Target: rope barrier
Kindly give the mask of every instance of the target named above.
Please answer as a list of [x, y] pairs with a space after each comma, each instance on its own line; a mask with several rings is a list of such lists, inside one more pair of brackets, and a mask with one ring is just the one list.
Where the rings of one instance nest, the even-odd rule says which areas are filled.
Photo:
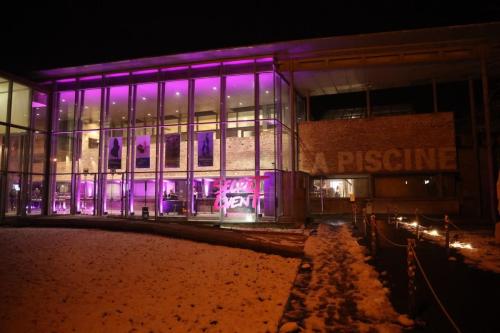
[[427, 220], [434, 222], [440, 222], [440, 223], [444, 222], [444, 219], [440, 218], [434, 218], [421, 214], [420, 215], [420, 216]]
[[404, 245], [396, 243], [387, 238], [380, 230], [381, 229], [377, 229], [379, 235], [386, 241], [392, 245], [398, 247], [406, 248], [407, 246], [406, 244]]
[[441, 301], [437, 295], [428, 278], [417, 256], [414, 248], [413, 247], [414, 256], [415, 260], [420, 271], [430, 290], [439, 306], [450, 322], [456, 331], [456, 332], [461, 333], [461, 331], [457, 325], [453, 320], [445, 308]]

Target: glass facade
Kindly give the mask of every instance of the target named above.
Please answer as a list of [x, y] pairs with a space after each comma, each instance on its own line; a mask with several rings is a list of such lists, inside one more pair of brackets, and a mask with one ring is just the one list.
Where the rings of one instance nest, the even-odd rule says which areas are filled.
[[46, 167], [47, 163], [48, 127], [49, 97], [47, 93], [33, 89], [22, 83], [14, 81], [8, 78], [0, 77], [0, 190], [2, 194], [0, 202], [0, 218], [11, 215], [35, 215], [46, 214], [47, 193], [46, 189], [47, 173]]
[[[288, 183], [286, 174], [291, 172], [293, 133], [289, 85], [279, 74], [273, 71], [271, 63], [266, 68], [262, 65], [242, 69], [232, 64], [228, 70], [222, 63], [216, 67], [192, 66], [192, 71], [181, 74], [166, 72], [164, 79], [157, 75], [148, 79], [131, 77], [115, 79], [116, 83], [99, 79], [94, 82], [78, 80], [74, 84], [62, 85], [55, 90], [51, 137], [43, 137], [51, 143], [49, 174], [50, 178], [49, 214], [63, 214], [143, 216], [171, 219], [207, 220], [236, 222], [274, 221], [287, 213], [281, 195]], [[40, 119], [47, 119], [47, 112], [40, 109]], [[22, 145], [21, 132], [15, 146]]]

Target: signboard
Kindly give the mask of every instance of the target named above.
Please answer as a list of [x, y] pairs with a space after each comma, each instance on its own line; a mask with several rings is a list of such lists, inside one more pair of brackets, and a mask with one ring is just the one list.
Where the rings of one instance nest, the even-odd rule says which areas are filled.
[[198, 166], [201, 167], [213, 166], [213, 151], [214, 131], [209, 131], [205, 132], [197, 132], [198, 154]]
[[257, 205], [260, 200], [260, 188], [261, 180], [264, 180], [268, 178], [267, 176], [254, 176], [250, 177], [246, 177], [237, 179], [216, 180], [214, 186], [217, 188], [216, 197], [214, 204], [214, 209], [218, 210], [221, 208], [228, 209], [241, 208], [239, 207], [256, 209]]
[[136, 151], [136, 168], [150, 168], [150, 137], [149, 135], [146, 135], [142, 136], [137, 136], [135, 141]]
[[122, 137], [111, 137], [109, 138], [108, 147], [108, 169], [121, 169], [122, 143]]
[[368, 173], [417, 172], [457, 171], [453, 113], [448, 112], [386, 116], [358, 119], [329, 120], [299, 123], [299, 131], [301, 139], [299, 158], [300, 170], [313, 175], [322, 175]]
[[180, 165], [180, 134], [166, 134], [165, 137], [165, 167], [170, 168], [178, 168]]

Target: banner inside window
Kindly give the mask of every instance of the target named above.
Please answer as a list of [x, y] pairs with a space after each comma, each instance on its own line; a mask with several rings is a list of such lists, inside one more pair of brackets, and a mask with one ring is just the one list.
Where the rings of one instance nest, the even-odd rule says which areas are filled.
[[198, 132], [197, 140], [198, 144], [198, 166], [202, 167], [213, 166], [213, 143], [214, 131], [208, 131], [206, 132]]
[[165, 167], [170, 168], [178, 168], [180, 165], [180, 134], [176, 133], [177, 134], [169, 134], [165, 135]]
[[122, 143], [122, 137], [110, 137], [109, 140], [109, 144], [108, 165], [108, 169], [121, 169]]
[[143, 136], [137, 136], [136, 139], [136, 168], [150, 168], [150, 137], [149, 135], [145, 135]]

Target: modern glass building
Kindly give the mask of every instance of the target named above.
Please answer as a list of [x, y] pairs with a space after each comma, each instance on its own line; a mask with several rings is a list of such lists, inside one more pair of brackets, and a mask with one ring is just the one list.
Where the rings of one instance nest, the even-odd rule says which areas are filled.
[[72, 215], [141, 217], [147, 215], [158, 220], [229, 222], [274, 222], [301, 221], [309, 214], [339, 214], [352, 212], [353, 202], [377, 213], [393, 211], [412, 213], [417, 209], [426, 214], [458, 214], [495, 219], [497, 199], [494, 189], [498, 171], [498, 78], [500, 74], [500, 23], [450, 27], [295, 41], [164, 56], [40, 71], [31, 77], [31, 82], [0, 73], [0, 138], [1, 142], [0, 217], [23, 215]]
[[[150, 216], [225, 221], [275, 221], [285, 215], [287, 208], [282, 195], [287, 189], [294, 160], [292, 142], [297, 139], [295, 116], [290, 108], [291, 90], [289, 83], [274, 70], [273, 59], [268, 57], [131, 71], [56, 80], [51, 88], [52, 104], [48, 109], [48, 95], [8, 80], [2, 82], [2, 113], [7, 123], [2, 128], [9, 151], [4, 188], [8, 188], [5, 215], [34, 214], [69, 214], [130, 216], [141, 215], [145, 209]], [[43, 192], [49, 200], [41, 200]], [[47, 163], [48, 175], [43, 171]]]

